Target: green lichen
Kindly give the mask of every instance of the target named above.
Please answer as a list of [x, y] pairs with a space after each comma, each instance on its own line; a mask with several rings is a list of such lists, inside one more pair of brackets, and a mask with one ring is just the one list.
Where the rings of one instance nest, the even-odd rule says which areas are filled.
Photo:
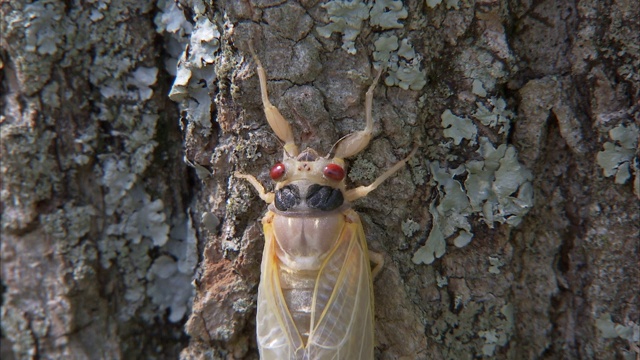
[[436, 271], [435, 275], [436, 279], [436, 284], [439, 288], [443, 288], [443, 287], [448, 285], [448, 279], [447, 277], [442, 275], [439, 271]]
[[134, 244], [140, 243], [141, 239], [145, 237], [152, 240], [154, 246], [161, 246], [165, 244], [168, 239], [169, 225], [165, 223], [166, 217], [162, 200], [158, 199], [152, 201], [149, 196], [145, 193], [139, 187], [129, 192], [128, 197], [119, 206], [134, 207], [128, 218], [126, 223], [121, 223], [114, 225], [107, 230], [110, 235], [122, 235]]
[[206, 229], [210, 232], [214, 234], [215, 234], [220, 223], [220, 221], [218, 217], [214, 214], [209, 212], [204, 212], [201, 217], [201, 222], [205, 228]]
[[640, 325], [630, 321], [627, 326], [613, 322], [610, 313], [603, 313], [600, 317], [595, 319], [595, 325], [600, 331], [601, 337], [606, 339], [617, 338], [621, 338], [633, 343], [638, 343], [640, 340]]
[[159, 33], [168, 32], [166, 33], [179, 34], [181, 37], [191, 33], [193, 28], [189, 21], [185, 18], [184, 13], [174, 1], [166, 0], [159, 0], [157, 5], [160, 10], [154, 19], [156, 30]]
[[[441, 115], [445, 136], [452, 138], [455, 145], [459, 145], [464, 138], [472, 145], [479, 141], [478, 152], [480, 159], [470, 160], [453, 169], [440, 166], [439, 162], [430, 162], [430, 169], [432, 176], [431, 183], [438, 189], [438, 197], [430, 204], [429, 211], [432, 217], [432, 227], [425, 244], [416, 251], [412, 260], [416, 263], [430, 264], [436, 259], [444, 255], [446, 248], [446, 239], [455, 235], [452, 243], [457, 247], [464, 247], [473, 239], [472, 227], [468, 218], [472, 214], [478, 216], [488, 227], [493, 227], [495, 223], [505, 223], [512, 226], [517, 226], [533, 205], [533, 174], [518, 161], [516, 149], [512, 145], [502, 144], [496, 147], [485, 137], [481, 137], [477, 141], [477, 129], [471, 120], [455, 116], [449, 109]], [[496, 101], [499, 115], [487, 118], [497, 125], [503, 123], [501, 129], [508, 128], [510, 122], [509, 113], [500, 101]], [[497, 271], [496, 267], [489, 272]], [[498, 120], [502, 115], [504, 119]]]
[[406, 19], [408, 15], [407, 11], [404, 7], [402, 1], [398, 0], [376, 0], [373, 5], [370, 12], [370, 23], [374, 26], [379, 26], [384, 29], [401, 28], [404, 26], [398, 21], [401, 19]]
[[26, 51], [37, 52], [42, 55], [53, 55], [59, 50], [58, 45], [64, 40], [58, 34], [57, 28], [58, 24], [62, 18], [62, 14], [53, 10], [58, 8], [53, 4], [49, 4], [46, 1], [42, 2], [38, 2], [25, 6], [24, 13], [29, 20], [28, 24], [25, 28], [26, 42]]
[[426, 75], [425, 71], [420, 69], [420, 62], [421, 58], [415, 51], [407, 39], [403, 39], [399, 44], [398, 37], [394, 35], [388, 35], [382, 34], [374, 42], [375, 50], [373, 54], [375, 68], [384, 67], [388, 73], [385, 79], [386, 86], [398, 86], [403, 89], [420, 90], [426, 85]]
[[411, 219], [406, 219], [408, 220], [403, 221], [401, 225], [401, 228], [404, 235], [408, 237], [412, 236], [414, 233], [420, 230], [420, 225]]
[[166, 47], [171, 57], [170, 61], [165, 63], [169, 73], [175, 75], [174, 82], [169, 94], [170, 99], [179, 103], [181, 109], [190, 109], [186, 113], [187, 119], [208, 131], [211, 127], [211, 115], [212, 97], [210, 86], [216, 79], [214, 68], [215, 59], [220, 48], [220, 33], [217, 26], [204, 15], [205, 8], [195, 7], [196, 11], [194, 18], [195, 26], [186, 20], [183, 13], [173, 1], [160, 1], [158, 6], [163, 10], [156, 15], [155, 22], [157, 31], [166, 35], [168, 39]]
[[[148, 171], [157, 150], [156, 133], [160, 112], [155, 95], [158, 71], [153, 60], [153, 32], [146, 20], [156, 4], [147, 2], [89, 2], [81, 6], [69, 6], [63, 2], [45, 0], [17, 6], [3, 14], [3, 33], [9, 40], [4, 48], [20, 71], [20, 83], [27, 86], [16, 90], [24, 95], [22, 119], [6, 119], [1, 128], [2, 143], [11, 144], [11, 151], [3, 151], [3, 226], [18, 229], [24, 224], [40, 235], [52, 252], [47, 265], [35, 270], [52, 270], [42, 278], [58, 276], [67, 280], [55, 284], [41, 301], [63, 302], [52, 314], [39, 314], [46, 306], [33, 312], [21, 307], [30, 295], [28, 291], [14, 295], [23, 303], [16, 305], [7, 298], [3, 305], [3, 324], [13, 322], [16, 329], [37, 339], [48, 337], [52, 327], [45, 321], [52, 317], [60, 320], [58, 342], [65, 343], [77, 331], [76, 321], [91, 320], [85, 325], [89, 333], [107, 327], [114, 330], [133, 317], [136, 324], [157, 322], [166, 307], [157, 305], [149, 289], [157, 283], [147, 278], [156, 254], [168, 254], [179, 263], [178, 272], [192, 274], [196, 251], [175, 251], [171, 213], [157, 195], [162, 190], [164, 174]], [[87, 114], [71, 128], [57, 126], [49, 107], [56, 107], [77, 107], [72, 114]], [[73, 71], [77, 81], [69, 84], [50, 74]], [[77, 300], [93, 302], [90, 308], [64, 303], [70, 294]], [[108, 301], [117, 318], [107, 320], [103, 315]], [[22, 335], [10, 336], [17, 349], [25, 346]], [[98, 271], [111, 286], [102, 289], [97, 282]], [[190, 293], [190, 275], [182, 278], [186, 295]], [[95, 269], [97, 263], [111, 271]], [[71, 131], [56, 134], [48, 130]], [[172, 287], [158, 283], [166, 290]], [[189, 301], [183, 301], [181, 306], [188, 306]], [[180, 293], [184, 288], [173, 287]]]
[[[157, 80], [158, 68], [139, 65], [125, 54], [119, 62], [110, 57], [99, 61], [93, 69], [91, 80], [105, 98], [125, 100], [120, 108], [111, 108], [107, 104], [98, 116], [99, 121], [108, 121], [112, 130], [110, 135], [118, 137], [118, 148], [107, 147], [97, 157], [95, 172], [103, 189], [104, 195], [105, 213], [108, 218], [104, 232], [97, 242], [97, 246], [100, 251], [100, 263], [104, 268], [116, 270], [121, 276], [125, 290], [122, 306], [119, 310], [120, 319], [127, 320], [134, 316], [140, 316], [150, 321], [160, 312], [171, 309], [170, 321], [181, 318], [190, 301], [182, 299], [178, 305], [175, 296], [186, 296], [191, 293], [190, 286], [178, 286], [181, 281], [188, 281], [193, 272], [192, 265], [195, 257], [184, 249], [189, 245], [178, 246], [177, 244], [192, 244], [175, 234], [188, 223], [183, 217], [174, 218], [164, 202], [152, 194], [157, 189], [149, 189], [144, 185], [149, 181], [147, 172], [154, 159], [158, 144], [155, 140], [159, 117], [153, 103], [153, 88]], [[193, 32], [186, 23], [180, 11], [159, 14], [165, 16], [167, 28], [185, 34]], [[162, 264], [163, 254], [169, 254], [182, 269], [169, 278], [158, 276], [155, 263]], [[211, 35], [203, 33], [212, 30], [203, 25], [202, 35], [194, 46], [195, 56], [200, 56], [205, 63], [212, 60], [207, 41]], [[164, 298], [158, 294], [157, 289], [176, 288], [182, 294]], [[127, 105], [132, 99], [137, 100], [135, 107]], [[88, 147], [94, 141], [89, 137], [86, 142]], [[149, 254], [153, 250], [160, 254], [153, 257]], [[112, 20], [106, 17], [98, 21], [103, 22]]]
[[411, 172], [414, 184], [419, 185], [423, 185], [425, 182], [425, 180], [428, 176], [428, 171], [422, 163], [419, 158], [413, 157], [407, 161], [412, 170]]
[[[330, 24], [317, 28], [318, 34], [323, 37], [328, 38], [335, 32], [344, 34], [342, 38], [343, 43], [342, 48], [350, 54], [356, 54], [355, 40], [362, 29], [363, 21], [369, 18], [371, 26], [377, 26], [383, 29], [399, 29], [403, 27], [399, 20], [407, 18], [408, 13], [402, 2], [398, 0], [377, 0], [370, 4], [366, 4], [359, 0], [348, 1], [344, 0], [333, 0], [322, 5], [328, 12]], [[402, 40], [402, 44], [398, 44], [398, 37], [392, 34], [381, 34], [374, 42], [375, 50], [373, 55], [374, 59], [374, 66], [379, 69], [381, 67], [386, 69], [387, 73], [385, 80], [386, 86], [398, 86], [404, 89], [421, 90], [426, 83], [426, 74], [420, 67], [421, 58], [415, 51], [407, 39]]]
[[[447, 9], [453, 9], [451, 8], [458, 10], [459, 8], [459, 0], [446, 0], [445, 2]], [[443, 0], [425, 0], [426, 5], [433, 9], [434, 8], [440, 4], [441, 4]]]
[[320, 6], [326, 9], [329, 16], [330, 24], [317, 28], [318, 34], [323, 37], [328, 38], [335, 32], [343, 34], [342, 39], [343, 43], [342, 48], [350, 54], [356, 54], [355, 44], [355, 40], [362, 29], [363, 21], [368, 18], [371, 5], [364, 3], [360, 0], [346, 1], [335, 0], [328, 2]]
[[378, 169], [373, 162], [363, 157], [363, 155], [358, 155], [353, 162], [348, 175], [351, 181], [358, 182], [364, 181], [371, 182], [375, 179]]
[[412, 261], [417, 264], [423, 263], [426, 264], [431, 264], [434, 260], [443, 256], [446, 251], [446, 246], [445, 237], [442, 232], [441, 228], [439, 224], [440, 220], [439, 214], [435, 210], [435, 205], [433, 202], [430, 206], [430, 211], [433, 221], [433, 225], [426, 241], [425, 245], [418, 249], [412, 258]]
[[458, 236], [455, 238], [453, 242], [456, 247], [460, 248], [465, 246], [469, 244], [473, 238], [473, 234], [468, 231], [464, 230], [463, 230], [461, 231], [460, 231]]
[[497, 327], [491, 328], [487, 330], [478, 331], [479, 336], [485, 339], [485, 342], [482, 347], [483, 355], [486, 356], [493, 356], [497, 346], [503, 347], [507, 344], [513, 329], [513, 307], [509, 304], [502, 307], [500, 311], [502, 317], [499, 317], [500, 321]]
[[430, 204], [429, 211], [432, 216], [432, 227], [424, 246], [419, 249], [414, 255], [412, 259], [413, 263], [421, 263], [430, 264], [436, 259], [442, 257], [446, 250], [446, 244], [445, 239], [458, 232], [458, 235], [454, 241], [456, 243], [465, 245], [472, 239], [471, 226], [467, 218], [471, 210], [469, 201], [460, 182], [454, 179], [454, 177], [463, 173], [465, 168], [449, 169], [440, 167], [438, 162], [431, 162], [430, 169], [433, 176], [432, 183], [437, 186], [440, 201], [435, 200]]
[[170, 310], [169, 321], [174, 322], [180, 321], [187, 311], [195, 292], [191, 282], [198, 261], [197, 240], [190, 215], [181, 219], [177, 218], [172, 228], [169, 241], [165, 247], [168, 255], [162, 255], [154, 260], [146, 276], [149, 283], [147, 287], [147, 294], [151, 299], [163, 312], [166, 308]]
[[60, 107], [60, 97], [58, 93], [60, 89], [60, 85], [56, 82], [52, 82], [44, 86], [41, 93], [41, 97], [43, 102], [48, 105], [54, 108]]
[[[491, 302], [482, 302], [470, 301], [465, 303], [458, 300], [457, 312], [444, 312], [440, 318], [430, 327], [430, 334], [434, 342], [441, 344], [447, 350], [442, 354], [445, 359], [460, 359], [469, 358], [469, 348], [482, 349], [482, 353], [477, 356], [494, 356], [497, 348], [507, 346], [514, 332], [513, 306], [509, 304], [502, 305]], [[460, 295], [456, 294], [450, 301], [455, 304]], [[466, 346], [459, 346], [462, 340]], [[476, 332], [476, 328], [481, 330]]]
[[633, 187], [634, 187], [634, 192], [636, 196], [636, 197], [640, 199], [640, 157], [636, 157], [633, 163], [633, 168], [635, 176]]
[[459, 10], [460, 8], [460, 0], [447, 0], [445, 1], [447, 9], [452, 9]]
[[487, 93], [487, 92], [484, 88], [482, 81], [478, 79], [474, 79], [472, 83], [472, 93], [473, 93], [481, 97], [486, 97]]
[[472, 145], [475, 141], [477, 134], [477, 129], [474, 123], [469, 119], [457, 116], [447, 109], [441, 116], [441, 125], [444, 129], [444, 134], [445, 136], [453, 139], [455, 145], [459, 145], [463, 139], [468, 139]]
[[194, 169], [199, 180], [204, 181], [211, 177], [213, 175], [211, 171], [205, 167], [197, 163], [193, 162], [192, 162], [185, 156], [183, 160], [190, 167], [194, 168]]
[[479, 213], [488, 226], [493, 227], [493, 222], [506, 223], [516, 227], [533, 204], [533, 188], [531, 183], [533, 176], [531, 172], [518, 162], [515, 148], [510, 145], [502, 144], [496, 150], [487, 138], [481, 138], [478, 152], [485, 158], [484, 162], [475, 160], [467, 162], [468, 176], [465, 183], [473, 211]]
[[398, 41], [398, 37], [394, 35], [382, 35], [377, 38], [374, 42], [375, 50], [373, 54], [373, 59], [377, 62], [386, 64], [392, 58], [392, 53], [398, 50], [399, 46]]
[[494, 274], [499, 274], [501, 273], [500, 268], [501, 267], [505, 265], [500, 259], [499, 257], [495, 256], [489, 256], [488, 261], [489, 259], [489, 265], [490, 265], [488, 269], [489, 273]]
[[442, 0], [425, 0], [426, 5], [429, 7], [433, 9], [434, 8], [441, 3], [442, 3]]
[[409, 43], [408, 39], [403, 39], [398, 50], [398, 55], [402, 58], [406, 59], [407, 60], [411, 60], [415, 58], [416, 57], [416, 53], [414, 49]]
[[615, 183], [620, 184], [624, 184], [631, 176], [631, 169], [637, 170], [637, 166], [638, 160], [637, 151], [639, 130], [637, 125], [632, 123], [628, 126], [621, 124], [617, 126], [609, 131], [609, 137], [614, 142], [605, 142], [603, 151], [598, 152], [596, 159], [598, 164], [603, 170], [605, 177], [610, 177], [615, 175]]
[[[89, 233], [91, 229], [93, 219], [97, 214], [96, 210], [92, 205], [82, 206], [75, 206], [71, 203], [67, 203], [64, 207], [52, 213], [43, 214], [39, 217], [45, 231], [47, 233], [53, 237], [60, 240], [59, 244], [67, 248], [73, 247], [79, 242], [81, 238]], [[64, 240], [72, 240], [70, 241], [62, 241]]]
[[498, 134], [508, 134], [510, 130], [511, 119], [515, 118], [515, 114], [507, 108], [507, 104], [505, 100], [501, 98], [495, 98], [495, 97], [488, 100], [488, 107], [484, 104], [480, 102], [476, 103], [477, 107], [476, 111], [471, 115], [476, 119], [486, 126], [493, 128], [498, 128]]
[[[50, 153], [49, 149], [54, 143], [57, 134], [48, 130], [40, 131], [29, 129], [19, 124], [5, 123], [0, 129], [0, 143], [3, 147], [3, 154], [1, 171], [2, 179], [2, 190], [0, 197], [4, 206], [1, 218], [3, 229], [25, 229], [39, 216], [38, 203], [51, 197], [54, 192], [60, 187], [61, 177], [58, 173], [55, 157]], [[9, 143], [11, 148], [5, 148]]]
[[[471, 91], [480, 97], [485, 97], [487, 93], [495, 92], [496, 84], [508, 78], [509, 72], [508, 64], [515, 59], [509, 48], [505, 45], [492, 51], [487, 49], [486, 38], [478, 39], [479, 44], [465, 49], [458, 56], [453, 59], [455, 68], [462, 70], [464, 76], [469, 79], [472, 79], [471, 87]], [[502, 61], [498, 58], [509, 60], [509, 62]], [[499, 43], [503, 45], [504, 36]], [[499, 58], [497, 57], [495, 52], [499, 53]]]

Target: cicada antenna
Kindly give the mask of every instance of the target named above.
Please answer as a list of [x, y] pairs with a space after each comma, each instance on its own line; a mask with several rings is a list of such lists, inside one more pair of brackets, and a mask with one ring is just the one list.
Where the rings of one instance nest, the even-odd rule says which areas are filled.
[[327, 153], [327, 158], [333, 158], [335, 154], [336, 149], [339, 143], [343, 140], [350, 136], [352, 134], [347, 134], [342, 137], [337, 141], [334, 144], [331, 148], [328, 154]]

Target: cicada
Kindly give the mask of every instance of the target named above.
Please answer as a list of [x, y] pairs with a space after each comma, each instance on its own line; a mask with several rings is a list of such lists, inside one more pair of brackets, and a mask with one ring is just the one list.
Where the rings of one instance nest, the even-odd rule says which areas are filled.
[[257, 302], [257, 339], [261, 360], [316, 359], [372, 360], [374, 355], [374, 307], [372, 278], [382, 267], [382, 256], [369, 252], [360, 218], [350, 205], [353, 201], [365, 196], [402, 167], [415, 151], [382, 174], [370, 185], [347, 189], [345, 181], [346, 168], [345, 159], [357, 154], [369, 144], [373, 129], [372, 106], [374, 90], [380, 76], [380, 72], [366, 93], [365, 106], [366, 127], [341, 139], [333, 148], [333, 152], [323, 157], [309, 147], [300, 153], [294, 141], [291, 127], [268, 97], [266, 72], [254, 52], [260, 84], [262, 101], [267, 121], [274, 132], [284, 143], [284, 159], [270, 168], [270, 177], [276, 182], [274, 192], [266, 192], [262, 184], [253, 176], [235, 172], [235, 176], [248, 181], [268, 205], [268, 210], [262, 221], [265, 240]]

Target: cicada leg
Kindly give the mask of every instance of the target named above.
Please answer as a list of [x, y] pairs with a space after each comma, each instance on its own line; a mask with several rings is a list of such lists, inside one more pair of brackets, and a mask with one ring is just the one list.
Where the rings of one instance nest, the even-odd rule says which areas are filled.
[[372, 184], [365, 186], [360, 186], [356, 188], [346, 191], [345, 198], [350, 202], [365, 196], [370, 192], [374, 190], [388, 178], [405, 165], [408, 160], [416, 153], [418, 147], [414, 147], [410, 154], [402, 160], [397, 163], [377, 178]]
[[372, 107], [374, 90], [382, 73], [382, 69], [380, 69], [375, 79], [367, 91], [365, 99], [365, 116], [366, 122], [365, 129], [353, 133], [342, 139], [337, 145], [334, 157], [342, 159], [350, 157], [360, 152], [368, 145], [373, 133], [373, 126]]
[[298, 155], [298, 149], [293, 137], [293, 135], [290, 124], [282, 115], [276, 107], [270, 103], [268, 96], [267, 83], [267, 78], [266, 73], [250, 42], [249, 47], [257, 67], [257, 71], [260, 83], [261, 94], [265, 115], [270, 126], [276, 135], [285, 143], [284, 147], [285, 153], [292, 157]]
[[235, 177], [247, 180], [256, 190], [262, 200], [269, 204], [273, 203], [274, 199], [274, 192], [266, 192], [263, 186], [254, 176], [240, 173], [236, 171], [234, 174]]
[[382, 254], [369, 250], [369, 256], [370, 262], [374, 265], [371, 271], [372, 279], [375, 279], [382, 269], [384, 264], [384, 258]]

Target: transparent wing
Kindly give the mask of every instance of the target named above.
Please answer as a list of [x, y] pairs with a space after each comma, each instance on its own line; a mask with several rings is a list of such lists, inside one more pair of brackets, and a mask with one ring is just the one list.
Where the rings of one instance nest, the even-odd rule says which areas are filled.
[[374, 343], [373, 300], [371, 273], [366, 241], [360, 220], [355, 212], [349, 211], [348, 217], [353, 220], [345, 224], [340, 240], [319, 273], [314, 296], [314, 303], [312, 309], [312, 331], [305, 350], [305, 359], [336, 359], [373, 360]]
[[311, 319], [311, 332], [306, 345], [302, 341], [285, 302], [280, 283], [278, 262], [275, 251], [276, 241], [271, 222], [264, 223], [265, 245], [261, 268], [261, 279], [258, 292], [257, 337], [261, 360], [322, 360], [326, 359], [347, 360], [372, 360], [374, 345], [373, 308], [373, 297], [371, 271], [366, 242], [360, 220], [356, 213], [349, 209], [348, 217], [350, 221], [345, 223], [340, 238], [328, 256], [322, 268], [319, 272], [314, 292]]
[[258, 291], [257, 310], [257, 338], [261, 360], [273, 360], [302, 359], [303, 346], [302, 341], [292, 320], [283, 297], [278, 274], [279, 270], [275, 251], [276, 241], [271, 222], [263, 224], [265, 243], [261, 268], [261, 278]]

